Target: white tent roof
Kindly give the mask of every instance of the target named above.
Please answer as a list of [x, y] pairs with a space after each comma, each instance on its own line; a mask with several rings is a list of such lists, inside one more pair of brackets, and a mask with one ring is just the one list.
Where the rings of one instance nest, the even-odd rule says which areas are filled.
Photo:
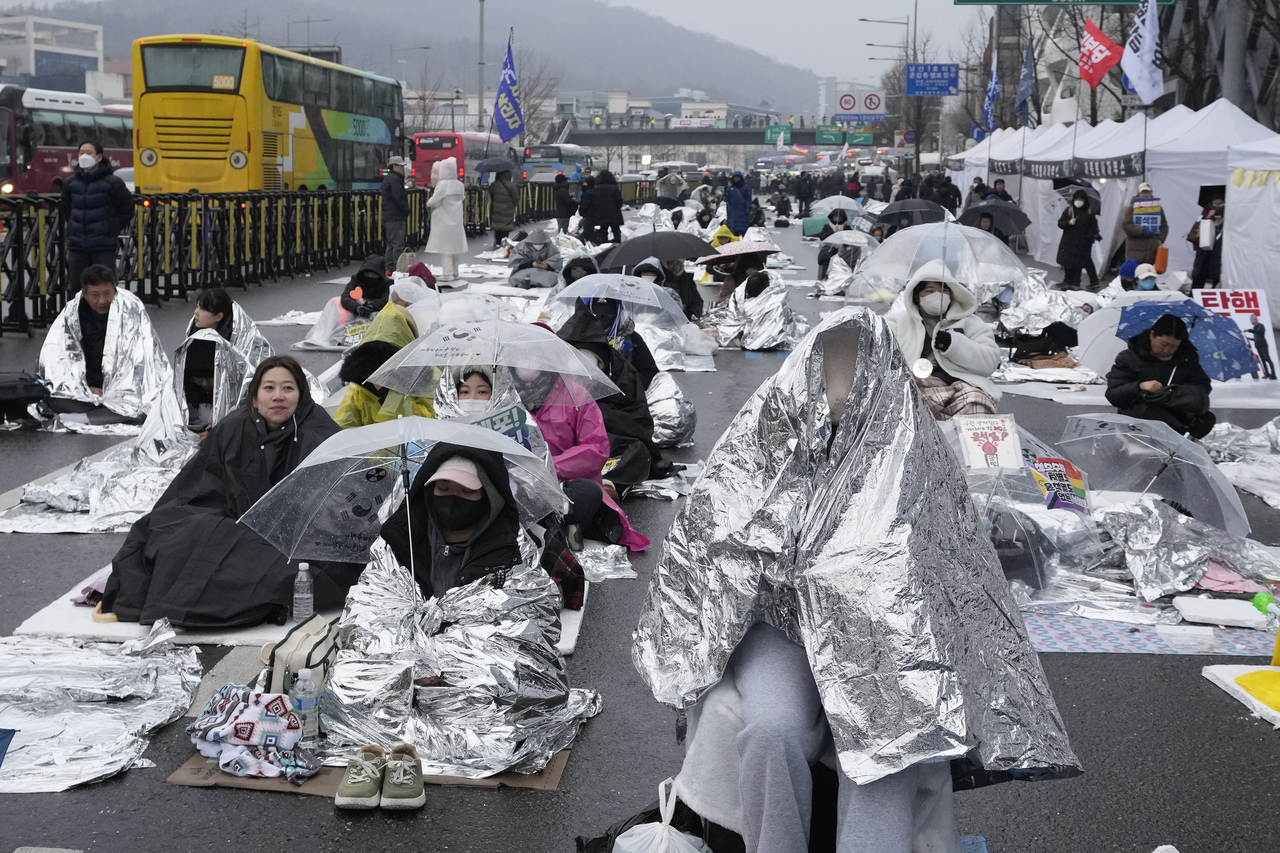
[[1087, 160], [1103, 160], [1128, 155], [1143, 149], [1144, 125], [1147, 119], [1141, 114], [1136, 114], [1123, 123], [1117, 123], [1109, 120], [1101, 122], [1095, 126], [1087, 139], [1077, 141], [1074, 153], [1077, 158]]
[[1010, 129], [994, 138], [988, 150], [988, 160], [1014, 160], [1019, 159], [1023, 156], [1024, 140], [1028, 140], [1025, 144], [1030, 145], [1030, 140], [1034, 135], [1034, 131], [1023, 127], [1015, 130]]
[[[1275, 139], [1276, 134], [1252, 119], [1236, 106], [1223, 97], [1195, 113], [1194, 117], [1161, 136], [1159, 140], [1148, 139], [1148, 168], [1197, 168], [1204, 174], [1207, 183], [1217, 183], [1206, 179], [1219, 177], [1225, 182], [1228, 165], [1228, 146]], [[1159, 120], [1153, 121], [1153, 128]]]
[[1069, 140], [1074, 131], [1071, 125], [1058, 123], [1037, 128], [1037, 132], [1028, 137], [1026, 150], [1023, 156], [1028, 160], [1044, 159], [1042, 155], [1050, 151], [1064, 139]]
[[1000, 128], [986, 137], [976, 145], [968, 150], [960, 157], [968, 167], [980, 166], [984, 167], [988, 161], [990, 148], [996, 141], [1009, 132], [1007, 129]]
[[1228, 149], [1228, 169], [1243, 168], [1261, 170], [1280, 170], [1280, 135], [1273, 134], [1271, 137], [1251, 142], [1230, 145]]

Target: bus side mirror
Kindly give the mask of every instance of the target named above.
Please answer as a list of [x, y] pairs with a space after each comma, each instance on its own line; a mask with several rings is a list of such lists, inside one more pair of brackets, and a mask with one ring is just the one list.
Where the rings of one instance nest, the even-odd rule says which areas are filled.
[[33, 135], [31, 125], [27, 124], [22, 126], [19, 137], [19, 144], [21, 149], [22, 157], [24, 162], [30, 162], [33, 158]]

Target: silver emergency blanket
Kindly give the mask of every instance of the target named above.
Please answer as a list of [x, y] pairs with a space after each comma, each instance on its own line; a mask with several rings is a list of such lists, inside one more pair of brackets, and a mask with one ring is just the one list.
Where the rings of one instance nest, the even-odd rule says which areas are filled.
[[[838, 254], [829, 259], [826, 279], [816, 281], [814, 295], [820, 297], [844, 296], [854, 280], [854, 271]], [[866, 293], [859, 301], [875, 301], [873, 293]], [[892, 302], [895, 296], [892, 295], [885, 301]]]
[[576, 556], [588, 582], [593, 583], [614, 579], [635, 579], [637, 575], [630, 563], [627, 547], [619, 545], [607, 545], [603, 547], [591, 547], [578, 552]]
[[120, 645], [82, 642], [68, 638], [0, 637], [0, 728], [18, 729], [0, 770], [0, 793], [56, 792], [107, 778], [138, 764], [153, 732], [182, 716], [193, 700], [201, 678], [198, 647], [174, 645], [174, 633], [167, 620], [156, 621], [147, 637]]
[[1252, 430], [1221, 421], [1201, 442], [1230, 482], [1238, 488], [1256, 495], [1272, 507], [1280, 510], [1280, 417]]
[[[49, 385], [51, 396], [103, 406], [124, 417], [135, 418], [146, 414], [159, 394], [172, 383], [172, 368], [141, 300], [125, 288], [119, 288], [109, 310], [102, 363], [103, 379], [102, 396], [94, 395], [87, 386], [79, 314], [81, 295], [77, 293], [53, 322], [42, 345], [37, 368], [37, 377]], [[114, 435], [138, 435], [141, 426], [122, 424], [90, 425], [57, 418], [63, 427], [78, 433]]]
[[524, 773], [540, 772], [554, 755], [571, 744], [583, 723], [602, 709], [598, 692], [570, 688], [565, 664], [556, 647], [560, 634], [561, 597], [557, 586], [536, 562], [454, 589], [439, 598], [425, 599], [408, 570], [399, 565], [388, 546], [379, 538], [371, 549], [372, 560], [349, 595], [338, 629], [341, 648], [320, 713], [328, 738], [322, 751], [327, 763], [343, 764], [352, 747], [374, 742], [388, 749], [402, 741], [416, 744], [426, 773], [481, 778], [509, 770]]
[[719, 348], [710, 335], [693, 323], [687, 322], [676, 328], [670, 328], [663, 324], [652, 322], [642, 313], [636, 318], [635, 329], [650, 350], [659, 369], [665, 371], [712, 372], [716, 370], [712, 355]]
[[[1080, 772], [1048, 685], [953, 455], [920, 394], [885, 321], [866, 308], [844, 308], [824, 320], [745, 404], [714, 448], [670, 532], [635, 633], [632, 659], [659, 702], [686, 709], [718, 681], [733, 650], [752, 624], [764, 620], [806, 647], [844, 772], [857, 783], [868, 783], [920, 762], [966, 757], [975, 782], [1072, 776]], [[833, 435], [824, 373], [848, 385], [839, 429]], [[828, 350], [838, 354], [829, 366], [823, 363]]]
[[720, 346], [739, 348], [750, 351], [770, 349], [791, 350], [809, 329], [808, 320], [787, 305], [788, 287], [779, 274], [769, 271], [769, 285], [754, 298], [747, 298], [745, 283], [740, 284], [728, 300], [707, 312], [706, 321], [715, 331]]
[[1210, 559], [1217, 561], [1246, 578], [1262, 582], [1280, 581], [1280, 561], [1255, 541], [1232, 535], [1181, 513], [1153, 496], [1146, 495], [1138, 503], [1109, 506], [1095, 511], [1105, 529], [1124, 549], [1125, 561], [1138, 595], [1146, 601], [1189, 590], [1196, 585], [1208, 569]]
[[[1082, 303], [1065, 292], [1052, 289], [1047, 284], [1044, 270], [1028, 269], [1026, 278], [1010, 284], [1011, 297], [1008, 305], [1000, 312], [1000, 325], [1010, 332], [1037, 335], [1054, 322], [1062, 322], [1075, 329], [1090, 314], [1085, 311]], [[998, 283], [989, 285], [978, 301], [985, 302], [998, 297], [1003, 290], [992, 292]]]
[[174, 353], [173, 383], [157, 396], [137, 437], [112, 449], [102, 459], [83, 458], [70, 473], [46, 483], [26, 485], [20, 505], [0, 514], [0, 533], [83, 533], [127, 531], [134, 522], [149, 512], [184, 464], [197, 452], [198, 438], [186, 427], [191, 419], [183, 386], [188, 351], [193, 342], [204, 341], [214, 345], [213, 397], [211, 423], [215, 424], [240, 404], [259, 362], [272, 354], [272, 348], [245, 312], [233, 303], [234, 321], [230, 342], [213, 329], [194, 330]]
[[694, 404], [688, 400], [672, 375], [664, 371], [655, 376], [646, 392], [646, 396], [653, 423], [653, 441], [659, 448], [687, 447], [693, 445], [693, 437], [697, 423], [697, 414]]

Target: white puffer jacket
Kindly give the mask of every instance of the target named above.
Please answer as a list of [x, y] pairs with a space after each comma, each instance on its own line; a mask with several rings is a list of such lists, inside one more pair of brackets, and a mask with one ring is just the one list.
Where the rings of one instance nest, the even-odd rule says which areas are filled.
[[938, 365], [952, 377], [985, 390], [994, 400], [1000, 400], [1001, 394], [990, 378], [1002, 361], [991, 327], [974, 313], [977, 306], [974, 295], [948, 271], [941, 260], [924, 263], [912, 276], [885, 317], [909, 366], [922, 357], [926, 327], [911, 293], [921, 281], [939, 281], [949, 285], [952, 301], [945, 315], [935, 326], [933, 339], [942, 330], [951, 332], [951, 343], [944, 352], [934, 343], [933, 349]]

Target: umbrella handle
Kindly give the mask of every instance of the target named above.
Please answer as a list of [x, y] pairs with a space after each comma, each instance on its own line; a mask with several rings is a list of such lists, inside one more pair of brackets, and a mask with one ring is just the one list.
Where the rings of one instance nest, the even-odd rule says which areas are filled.
[[1168, 467], [1172, 459], [1171, 455], [1152, 478], [1144, 489], [1139, 497], [1145, 496], [1154, 483], [1164, 472]]
[[402, 473], [405, 489], [406, 522], [409, 546], [410, 563], [409, 568], [412, 576], [415, 572], [414, 541], [412, 526], [409, 489], [410, 485], [410, 478], [407, 454], [407, 444], [401, 443], [400, 448], [402, 467]]

